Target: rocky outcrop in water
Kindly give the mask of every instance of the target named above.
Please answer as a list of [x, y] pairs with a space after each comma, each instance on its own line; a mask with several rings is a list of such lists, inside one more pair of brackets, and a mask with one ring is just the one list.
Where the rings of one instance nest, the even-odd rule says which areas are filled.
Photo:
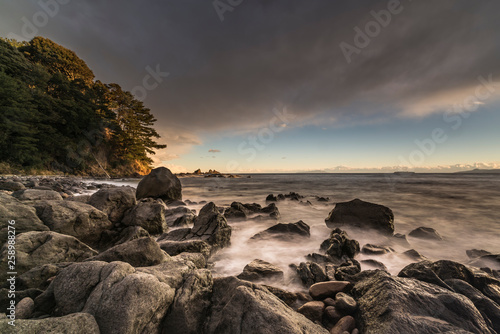
[[385, 235], [392, 235], [394, 232], [394, 216], [392, 210], [382, 205], [366, 202], [359, 199], [355, 199], [348, 202], [337, 203], [334, 208], [329, 214], [325, 221], [328, 227], [333, 228], [345, 225], [364, 229], [368, 228], [376, 230]]
[[243, 204], [239, 202], [233, 202], [229, 208], [225, 209], [224, 215], [228, 221], [237, 221], [253, 219], [259, 220], [266, 219], [280, 219], [280, 214], [278, 209], [274, 203], [272, 203], [265, 207], [263, 209], [261, 205], [255, 203], [251, 204]]
[[415, 238], [423, 239], [440, 241], [444, 239], [442, 237], [434, 228], [426, 227], [419, 227], [419, 228], [412, 230], [408, 235]]
[[293, 241], [302, 238], [310, 238], [310, 228], [307, 224], [302, 221], [299, 221], [295, 223], [280, 223], [272, 226], [264, 231], [260, 232], [252, 237], [251, 240], [270, 240]]

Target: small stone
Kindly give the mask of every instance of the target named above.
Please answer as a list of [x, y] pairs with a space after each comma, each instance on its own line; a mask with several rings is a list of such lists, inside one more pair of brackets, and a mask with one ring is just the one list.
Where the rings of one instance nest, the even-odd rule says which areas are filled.
[[347, 281], [331, 281], [327, 282], [322, 282], [314, 284], [309, 288], [309, 293], [313, 299], [320, 300], [324, 299], [328, 297], [333, 297], [339, 292], [345, 291], [352, 285]]
[[331, 306], [327, 306], [325, 309], [324, 314], [328, 322], [335, 324], [336, 323], [342, 318], [342, 316], [338, 310], [335, 307]]
[[332, 298], [327, 298], [322, 301], [326, 304], [324, 305], [331, 306], [335, 306], [335, 300]]
[[350, 296], [342, 292], [339, 292], [336, 296], [336, 308], [342, 312], [346, 314], [351, 314], [356, 310], [357, 306], [357, 304], [355, 300]]
[[323, 302], [319, 301], [312, 301], [305, 304], [298, 309], [298, 312], [304, 315], [305, 317], [314, 322], [318, 321], [321, 322], [325, 305]]
[[355, 321], [353, 317], [351, 316], [345, 316], [339, 320], [335, 326], [331, 329], [330, 334], [342, 334], [346, 332], [350, 333], [355, 327]]
[[34, 310], [35, 306], [33, 299], [29, 297], [25, 297], [21, 301], [20, 300], [16, 306], [16, 318], [21, 319], [29, 319], [31, 316]]
[[350, 333], [353, 334], [359, 334], [359, 330], [356, 328]]

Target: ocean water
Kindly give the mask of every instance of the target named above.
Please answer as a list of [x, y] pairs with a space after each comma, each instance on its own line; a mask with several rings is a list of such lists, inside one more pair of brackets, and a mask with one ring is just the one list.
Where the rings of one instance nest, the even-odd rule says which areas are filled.
[[[500, 253], [500, 175], [470, 174], [418, 174], [406, 175], [384, 174], [253, 174], [250, 179], [246, 177], [230, 179], [214, 178], [181, 178], [183, 189], [183, 199], [196, 202], [212, 201], [219, 206], [228, 206], [234, 201], [245, 203], [258, 203], [265, 207], [265, 199], [268, 194], [296, 192], [303, 196], [303, 202], [308, 200], [314, 205], [308, 206], [289, 200], [277, 202], [281, 217], [279, 222], [292, 223], [302, 220], [311, 227], [311, 236], [307, 241], [291, 243], [271, 241], [248, 242], [251, 236], [277, 223], [274, 221], [250, 221], [229, 222], [233, 229], [231, 246], [218, 253], [214, 259], [213, 271], [215, 275], [238, 275], [245, 265], [255, 259], [261, 259], [279, 266], [289, 275], [289, 265], [304, 262], [307, 254], [318, 252], [321, 242], [327, 238], [330, 230], [324, 221], [337, 202], [344, 202], [356, 198], [390, 207], [395, 214], [395, 232], [405, 234], [418, 227], [423, 226], [435, 228], [444, 239], [443, 241], [429, 241], [408, 237], [411, 247], [432, 260], [447, 259], [464, 263], [468, 261], [465, 251], [474, 248]], [[358, 254], [357, 260], [374, 259], [384, 263], [392, 274], [396, 274], [406, 265], [413, 261], [400, 254], [408, 247], [395, 246], [396, 252], [379, 256]], [[341, 227], [353, 238], [359, 241], [361, 246], [368, 243], [383, 244], [386, 238], [373, 231]], [[316, 196], [329, 197], [329, 202], [317, 202]], [[123, 181], [117, 183], [136, 186], [138, 181]], [[198, 211], [203, 205], [189, 205]], [[372, 269], [363, 264], [364, 269]]]

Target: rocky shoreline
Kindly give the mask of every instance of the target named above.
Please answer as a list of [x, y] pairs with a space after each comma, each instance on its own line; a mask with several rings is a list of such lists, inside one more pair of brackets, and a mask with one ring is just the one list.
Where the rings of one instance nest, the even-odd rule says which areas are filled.
[[[356, 199], [335, 205], [324, 222], [331, 230], [327, 239], [318, 245], [316, 253], [304, 254], [305, 262], [290, 264], [295, 277], [285, 277], [283, 270], [272, 263], [257, 259], [249, 263], [237, 277], [214, 277], [211, 270], [216, 253], [231, 245], [232, 224], [264, 220], [275, 221], [274, 225], [254, 235], [248, 242], [263, 240], [289, 242], [291, 251], [294, 244], [310, 238], [310, 228], [304, 221], [280, 223], [279, 201], [288, 200], [307, 205], [298, 193], [268, 195], [265, 205], [235, 202], [226, 208], [212, 202], [204, 203], [199, 212], [189, 209], [182, 200], [182, 189], [178, 178], [165, 168], [158, 168], [142, 179], [137, 189], [87, 182], [72, 178], [4, 177], [0, 179], [0, 210], [1, 272], [0, 307], [0, 333], [36, 333], [43, 330], [58, 333], [336, 333], [500, 333], [500, 274], [491, 264], [500, 264], [500, 256], [481, 250], [469, 250], [470, 263], [464, 264], [445, 260], [429, 261], [412, 248], [405, 253], [415, 261], [395, 275], [388, 274], [383, 263], [371, 258], [370, 266], [380, 269], [361, 271], [361, 265], [356, 258], [359, 253], [375, 255], [392, 252], [395, 244], [408, 243], [406, 236], [394, 233], [394, 215], [388, 207]], [[387, 243], [361, 245], [342, 229], [343, 225], [371, 229], [386, 236]], [[15, 220], [16, 284], [9, 280], [7, 264], [9, 255], [8, 228], [10, 220]], [[441, 237], [433, 228], [422, 226], [409, 233], [414, 237], [437, 241]], [[9, 310], [13, 285], [15, 289], [15, 327], [11, 326], [13, 316]], [[302, 291], [287, 291], [290, 281], [303, 287]], [[328, 202], [327, 198], [317, 197], [319, 202]]]

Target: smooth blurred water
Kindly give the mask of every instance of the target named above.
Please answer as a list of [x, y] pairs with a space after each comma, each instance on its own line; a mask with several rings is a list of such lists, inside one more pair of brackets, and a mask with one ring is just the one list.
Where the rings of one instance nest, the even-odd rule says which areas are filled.
[[[468, 261], [465, 251], [473, 248], [484, 249], [494, 253], [500, 253], [500, 175], [468, 174], [417, 174], [401, 176], [390, 174], [254, 174], [249, 178], [181, 178], [184, 200], [198, 201], [212, 201], [221, 206], [228, 206], [234, 201], [265, 205], [265, 199], [268, 194], [296, 192], [306, 197], [302, 201], [309, 200], [314, 206], [305, 206], [289, 200], [276, 203], [282, 216], [280, 222], [294, 222], [301, 220], [311, 226], [311, 239], [295, 244], [272, 242], [248, 242], [249, 237], [276, 223], [271, 221], [261, 222], [249, 221], [230, 223], [233, 228], [232, 245], [217, 255], [214, 270], [217, 275], [238, 275], [247, 263], [257, 258], [271, 262], [287, 269], [289, 264], [303, 262], [307, 253], [318, 252], [322, 241], [327, 238], [329, 230], [323, 221], [337, 202], [349, 201], [355, 198], [387, 206], [394, 211], [396, 232], [406, 234], [419, 226], [434, 227], [445, 241], [430, 241], [408, 238], [412, 247], [430, 259], [449, 259], [464, 263]], [[380, 256], [359, 255], [359, 259], [371, 258], [383, 262], [394, 275], [411, 260], [397, 253]], [[351, 237], [359, 241], [361, 245], [368, 243], [382, 243], [385, 239], [373, 231], [344, 228]], [[314, 196], [330, 197], [329, 203], [318, 202]], [[138, 182], [118, 182], [135, 186]], [[408, 248], [396, 247], [399, 253]], [[190, 206], [198, 211], [202, 205]]]

